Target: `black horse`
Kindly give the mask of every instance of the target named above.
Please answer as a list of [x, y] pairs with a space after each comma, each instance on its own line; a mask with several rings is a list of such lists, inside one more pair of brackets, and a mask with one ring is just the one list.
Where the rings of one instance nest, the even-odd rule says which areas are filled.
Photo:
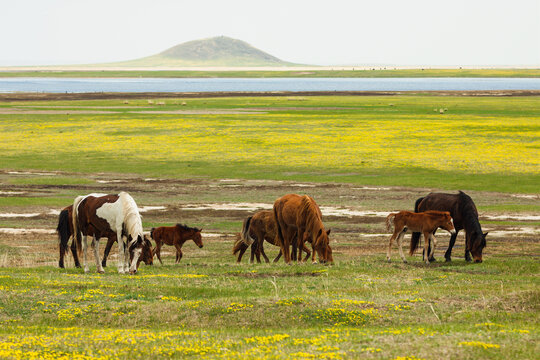
[[[423, 212], [429, 210], [449, 211], [453, 219], [456, 233], [451, 236], [448, 249], [445, 254], [446, 261], [451, 261], [451, 254], [458, 232], [464, 228], [466, 233], [465, 256], [466, 261], [471, 261], [471, 253], [476, 263], [482, 262], [482, 252], [486, 244], [486, 238], [487, 232], [483, 234], [478, 218], [478, 213], [472, 198], [460, 190], [458, 194], [431, 193], [425, 197], [419, 198], [415, 204], [415, 212]], [[420, 233], [413, 233], [410, 248], [412, 249], [417, 247], [420, 237]], [[435, 261], [434, 257], [429, 261]]]

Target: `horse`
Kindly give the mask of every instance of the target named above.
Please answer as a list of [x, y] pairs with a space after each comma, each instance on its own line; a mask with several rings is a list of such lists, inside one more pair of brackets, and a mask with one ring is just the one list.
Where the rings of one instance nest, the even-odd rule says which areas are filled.
[[[447, 262], [451, 261], [451, 254], [458, 234], [460, 230], [465, 229], [466, 236], [465, 249], [465, 257], [466, 261], [471, 262], [471, 253], [476, 263], [483, 262], [482, 255], [483, 250], [486, 245], [486, 237], [489, 232], [483, 233], [481, 226], [478, 219], [478, 211], [471, 197], [461, 191], [457, 194], [435, 193], [431, 193], [425, 197], [417, 199], [415, 205], [415, 212], [430, 210], [449, 211], [454, 221], [456, 233], [451, 235], [448, 248], [445, 254], [445, 258]], [[411, 248], [416, 247], [419, 241], [420, 233], [413, 233], [411, 241]]]
[[[153, 265], [153, 254], [151, 246], [143, 246], [142, 251], [137, 263], [137, 269], [142, 260], [146, 265]], [[117, 242], [116, 234], [114, 234], [114, 237], [109, 237], [105, 248], [103, 257], [102, 262], [102, 266], [104, 269], [107, 265], [107, 259], [111, 249], [114, 243]], [[151, 243], [146, 234], [144, 236], [145, 242]]]
[[[436, 245], [436, 240], [434, 236], [435, 231], [440, 227], [448, 231], [452, 234], [456, 232], [454, 227], [452, 218], [449, 212], [444, 212], [431, 210], [431, 211], [416, 213], [408, 211], [401, 211], [397, 213], [392, 213], [388, 215], [386, 221], [387, 228], [390, 232], [393, 223], [394, 230], [389, 242], [387, 253], [387, 261], [390, 262], [390, 258], [391, 248], [393, 240], [397, 238], [397, 243], [399, 247], [399, 253], [404, 263], [407, 262], [403, 253], [401, 240], [409, 229], [414, 232], [421, 232], [424, 236], [425, 241], [424, 250], [427, 255], [428, 247], [431, 240], [433, 244], [431, 250], [430, 256], [432, 256]], [[411, 257], [416, 249], [410, 248]], [[429, 265], [429, 257], [425, 257], [425, 262]]]
[[[244, 220], [241, 234], [237, 239], [233, 247], [233, 255], [239, 252], [237, 259], [237, 263], [241, 263], [241, 259], [247, 248], [251, 246], [251, 255], [250, 262], [253, 263], [255, 255], [257, 258], [257, 262], [260, 263], [260, 254], [264, 257], [266, 263], [269, 263], [269, 260], [265, 253], [263, 244], [265, 240], [271, 244], [280, 247], [279, 242], [277, 239], [276, 224], [272, 210], [262, 210]], [[302, 251], [306, 252], [305, 262], [309, 257], [312, 252], [304, 245]], [[277, 262], [281, 258], [282, 254], [281, 250], [273, 262]], [[305, 241], [309, 241], [308, 232], [304, 233]], [[293, 260], [296, 260], [295, 247], [293, 245]], [[296, 233], [294, 236], [296, 243]]]
[[[94, 196], [90, 195], [77, 197], [74, 201], [73, 208], [73, 230], [77, 237], [82, 236], [82, 245], [84, 271], [88, 273], [87, 254], [87, 237], [90, 226], [94, 228], [94, 254], [98, 273], [105, 273], [99, 258], [99, 240], [102, 234], [116, 233], [119, 247], [118, 272], [134, 274], [137, 272], [139, 261], [143, 248], [151, 247], [150, 242], [144, 238], [141, 217], [136, 204], [132, 197], [126, 192], [121, 192], [117, 195]], [[127, 239], [127, 247], [123, 240], [123, 234]]]
[[157, 257], [162, 265], [163, 263], [160, 255], [160, 251], [163, 244], [174, 246], [176, 249], [176, 259], [175, 263], [178, 264], [183, 256], [181, 249], [182, 245], [188, 240], [193, 240], [196, 245], [201, 249], [203, 246], [201, 235], [202, 229], [193, 228], [180, 224], [174, 225], [176, 226], [152, 228], [151, 233], [151, 237], [156, 242], [156, 246], [153, 250], [153, 254], [158, 256]]
[[[70, 239], [73, 233], [72, 212], [72, 205], [71, 205], [61, 210], [58, 220], [58, 224], [56, 230], [58, 234], [59, 238], [59, 248], [60, 252], [59, 265], [60, 268], [64, 268], [64, 260], [66, 251], [67, 251], [69, 239]], [[71, 251], [74, 259], [75, 265], [77, 268], [81, 267], [78, 256], [77, 251], [76, 241], [74, 236], [71, 246]]]
[[319, 259], [322, 263], [333, 262], [331, 247], [329, 245], [329, 238], [330, 230], [326, 231], [322, 222], [322, 214], [318, 206], [312, 198], [306, 195], [302, 196], [295, 194], [287, 194], [275, 201], [273, 208], [274, 216], [281, 248], [285, 262], [290, 264], [291, 260], [290, 251], [289, 247], [292, 243], [295, 232], [297, 233], [298, 248], [303, 250], [304, 244], [304, 233], [308, 232], [311, 238], [312, 248], [312, 262], [315, 262], [315, 254], [318, 254]]

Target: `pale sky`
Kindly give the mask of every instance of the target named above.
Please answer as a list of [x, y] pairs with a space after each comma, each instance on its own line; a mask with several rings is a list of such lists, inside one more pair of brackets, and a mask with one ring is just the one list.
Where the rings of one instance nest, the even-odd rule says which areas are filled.
[[510, 1], [488, 0], [393, 0], [365, 1], [357, 0], [309, 1], [203, 0], [179, 1], [97, 0], [91, 1], [69, 0], [0, 0], [0, 65], [59, 65], [122, 61], [152, 55], [182, 42], [223, 35], [242, 40], [283, 60], [298, 63], [320, 65], [361, 65], [365, 64], [420, 65], [503, 65], [540, 66], [540, 0], [514, 0]]

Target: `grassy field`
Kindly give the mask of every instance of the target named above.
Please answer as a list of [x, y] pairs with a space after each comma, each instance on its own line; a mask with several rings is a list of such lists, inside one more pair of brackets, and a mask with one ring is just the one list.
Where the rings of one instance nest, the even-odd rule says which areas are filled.
[[124, 172], [177, 178], [199, 176], [219, 178], [236, 177], [258, 179], [284, 179], [310, 181], [335, 181], [361, 184], [414, 186], [533, 193], [537, 192], [540, 176], [540, 101], [539, 97], [484, 98], [436, 96], [328, 97], [293, 97], [155, 100], [123, 100], [59, 102], [24, 102], [0, 104], [0, 148], [4, 168], [55, 170], [83, 172]]
[[[540, 152], [540, 99], [536, 97], [459, 97], [433, 96], [349, 97], [324, 97], [127, 100], [0, 103], [0, 358], [13, 359], [221, 358], [228, 359], [536, 359], [540, 350], [539, 234]], [[114, 193], [128, 190], [140, 206], [164, 206], [142, 214], [145, 229], [180, 222], [203, 228], [204, 248], [199, 249], [191, 242], [185, 243], [182, 263], [175, 265], [171, 246], [162, 249], [165, 265], [143, 266], [135, 277], [117, 274], [114, 246], [105, 275], [85, 274], [74, 266], [69, 254], [66, 269], [57, 268], [56, 211], [69, 204], [76, 195], [94, 192]], [[244, 218], [254, 212], [242, 207], [253, 203], [271, 205], [278, 196], [294, 192], [311, 194], [323, 209], [325, 227], [330, 228], [335, 265], [327, 266], [308, 264], [247, 264], [236, 265], [230, 249]], [[450, 191], [464, 189], [476, 202], [484, 231], [489, 231], [483, 264], [467, 264], [463, 258], [464, 238], [460, 233], [451, 263], [440, 262], [449, 235], [438, 232], [437, 262], [426, 267], [418, 253], [403, 265], [394, 246], [391, 264], [385, 259], [388, 235], [381, 212], [412, 208], [415, 199], [432, 190]], [[277, 248], [265, 245], [269, 257], [277, 255]]]
[[367, 70], [291, 70], [283, 71], [255, 70], [251, 71], [241, 70], [215, 71], [198, 71], [194, 70], [180, 71], [170, 71], [164, 70], [148, 71], [118, 70], [72, 71], [68, 70], [52, 71], [43, 70], [35, 71], [6, 71], [0, 72], [0, 77], [101, 77], [121, 78], [125, 77], [176, 78], [207, 78], [211, 77], [234, 78], [294, 77], [309, 78], [344, 77], [380, 78], [413, 77], [525, 77], [540, 77], [540, 69], [398, 69], [394, 70], [388, 69], [374, 69]]

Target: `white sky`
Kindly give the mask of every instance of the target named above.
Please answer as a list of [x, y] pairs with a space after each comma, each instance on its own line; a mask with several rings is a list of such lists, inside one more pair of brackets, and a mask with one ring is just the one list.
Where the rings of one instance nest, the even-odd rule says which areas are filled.
[[223, 35], [243, 40], [258, 48], [284, 60], [303, 64], [334, 65], [389, 64], [396, 65], [540, 65], [540, 0], [378, 0], [367, 1], [355, 0], [311, 1], [204, 0], [179, 1], [104, 0], [85, 1], [77, 0], [0, 0], [0, 65], [78, 64], [129, 60], [154, 54], [185, 41]]

